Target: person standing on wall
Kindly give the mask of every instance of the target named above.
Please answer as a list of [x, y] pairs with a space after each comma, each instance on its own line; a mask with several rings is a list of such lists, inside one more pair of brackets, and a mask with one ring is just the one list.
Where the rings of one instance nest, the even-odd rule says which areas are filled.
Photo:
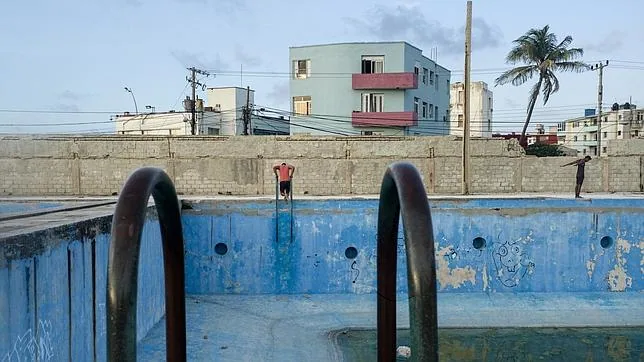
[[585, 164], [591, 160], [591, 156], [585, 156], [583, 159], [579, 159], [563, 165], [561, 167], [572, 165], [576, 165], [577, 167], [576, 181], [575, 192], [575, 198], [581, 198], [580, 193], [581, 189], [584, 179], [584, 172]]
[[293, 176], [295, 170], [294, 166], [284, 162], [274, 166], [273, 170], [279, 182], [280, 193], [284, 198], [284, 200], [288, 202], [291, 197], [291, 180]]

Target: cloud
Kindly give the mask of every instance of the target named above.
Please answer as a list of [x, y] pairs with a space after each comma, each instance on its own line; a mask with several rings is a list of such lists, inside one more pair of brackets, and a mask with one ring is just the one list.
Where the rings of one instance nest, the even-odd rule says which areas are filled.
[[627, 36], [621, 31], [617, 30], [613, 30], [601, 38], [598, 42], [585, 45], [583, 49], [587, 51], [595, 51], [610, 52], [615, 51], [623, 47], [623, 39]]
[[254, 67], [259, 67], [262, 63], [262, 58], [258, 57], [246, 52], [238, 45], [237, 45], [234, 52], [236, 60], [245, 66]]
[[185, 67], [196, 67], [203, 70], [213, 71], [214, 70], [224, 70], [228, 68], [229, 64], [223, 60], [221, 58], [219, 54], [215, 54], [214, 57], [207, 57], [203, 53], [199, 53], [184, 51], [171, 51], [170, 54], [180, 63]]
[[289, 104], [289, 95], [290, 97], [289, 82], [287, 81], [282, 81], [273, 85], [273, 87], [271, 91], [267, 93], [267, 97], [273, 102], [279, 104], [277, 105], [282, 105]]
[[[456, 54], [464, 52], [464, 25], [459, 28], [447, 27], [437, 21], [428, 19], [422, 14], [421, 6], [414, 2], [390, 7], [378, 6], [366, 16], [369, 20], [363, 20], [352, 18], [344, 19], [355, 27], [360, 33], [371, 34], [379, 40], [394, 40], [407, 39], [421, 46], [437, 46], [439, 54]], [[472, 21], [472, 44], [473, 50], [480, 50], [488, 48], [495, 48], [501, 44], [502, 32], [497, 26], [491, 25], [481, 18], [474, 17]]]
[[521, 108], [521, 103], [515, 101], [509, 98], [505, 98], [504, 101], [504, 105], [511, 109], [516, 109]]
[[66, 90], [58, 94], [58, 99], [62, 100], [77, 101], [89, 97], [85, 94], [76, 93], [70, 90]]

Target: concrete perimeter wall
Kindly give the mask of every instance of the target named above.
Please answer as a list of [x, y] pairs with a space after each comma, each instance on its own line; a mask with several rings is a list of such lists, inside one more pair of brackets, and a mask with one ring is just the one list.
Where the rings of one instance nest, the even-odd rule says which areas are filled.
[[[275, 180], [270, 167], [284, 160], [297, 166], [294, 182], [294, 194], [325, 195], [378, 194], [385, 167], [394, 161], [405, 160], [414, 163], [422, 173], [428, 194], [459, 194], [461, 190], [461, 160], [462, 142], [454, 137], [300, 137], [278, 136], [195, 137], [117, 136], [86, 137], [37, 135], [33, 136], [0, 136], [0, 195], [109, 195], [119, 192], [128, 175], [138, 167], [155, 166], [165, 169], [174, 181], [178, 192], [187, 195], [212, 195], [223, 194], [240, 195], [275, 194]], [[559, 192], [573, 192], [575, 180], [575, 167], [558, 167], [574, 159], [569, 157], [538, 158], [526, 155], [515, 140], [478, 139], [471, 142], [472, 193]], [[644, 139], [609, 141], [608, 156], [587, 164], [584, 191], [597, 192], [643, 192], [644, 156]]]

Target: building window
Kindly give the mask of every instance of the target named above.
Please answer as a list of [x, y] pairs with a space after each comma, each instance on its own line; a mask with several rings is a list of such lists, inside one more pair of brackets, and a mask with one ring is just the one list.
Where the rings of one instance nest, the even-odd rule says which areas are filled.
[[438, 106], [434, 106], [434, 114], [433, 116], [436, 120], [438, 117]]
[[639, 135], [639, 131], [638, 130], [634, 130], [634, 137], [638, 137]]
[[427, 118], [427, 109], [428, 105], [427, 102], [422, 102], [422, 118]]
[[218, 128], [208, 127], [207, 128], [207, 134], [210, 135], [219, 135], [219, 130]]
[[430, 85], [433, 85], [434, 83], [434, 78], [435, 74], [432, 70], [430, 73]]
[[621, 130], [618, 130], [617, 135], [620, 136], [621, 136], [622, 132]]
[[450, 92], [450, 81], [448, 78], [446, 81], [446, 90], [449, 95]]
[[362, 56], [362, 62], [361, 64], [362, 68], [361, 72], [363, 74], [384, 73], [384, 56]]
[[438, 90], [438, 75], [436, 72], [435, 77], [435, 89]]
[[311, 65], [311, 60], [295, 60], [294, 62], [293, 60], [294, 74], [294, 79], [305, 79], [309, 77], [310, 77]]
[[607, 151], [607, 147], [602, 147], [602, 152], [604, 155]]
[[414, 111], [417, 116], [419, 113], [419, 100], [420, 102], [419, 98], [415, 97], [414, 98]]
[[427, 68], [423, 68], [423, 75], [422, 80], [423, 84], [427, 84], [428, 80], [428, 74], [429, 72]]
[[293, 111], [295, 114], [304, 115], [310, 115], [311, 113], [311, 97], [309, 96], [296, 96], [298, 97], [293, 97]]
[[603, 132], [603, 137], [606, 138], [607, 138], [607, 132]]
[[416, 66], [414, 68], [414, 73], [417, 80], [419, 79], [419, 68], [420, 67]]
[[457, 104], [463, 104], [464, 101], [463, 96], [463, 91], [461, 91], [459, 90], [457, 94]]
[[487, 128], [490, 133], [492, 130], [492, 126], [491, 121], [489, 118], [487, 121]]
[[458, 123], [457, 127], [460, 128], [464, 127], [463, 126], [463, 114], [458, 114]]
[[642, 113], [638, 113], [637, 118], [638, 121], [643, 121], [644, 119], [644, 114]]
[[362, 101], [361, 108], [362, 112], [383, 112], [384, 94], [372, 93], [363, 93], [362, 96]]
[[618, 117], [619, 120], [622, 120], [623, 119], [623, 115], [620, 114]]
[[574, 140], [576, 142], [578, 139], [577, 135], [576, 137], [575, 135], [573, 138], [573, 142]]
[[361, 135], [372, 136], [376, 136], [383, 135], [383, 132], [371, 131], [361, 131]]

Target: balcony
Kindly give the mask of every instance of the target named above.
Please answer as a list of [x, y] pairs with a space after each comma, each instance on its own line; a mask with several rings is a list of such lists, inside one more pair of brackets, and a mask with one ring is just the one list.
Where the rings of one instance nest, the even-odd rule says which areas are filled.
[[417, 115], [414, 111], [408, 112], [358, 112], [354, 111], [352, 114], [352, 125], [356, 127], [372, 126], [393, 127], [402, 127], [417, 126]]
[[384, 90], [403, 89], [418, 89], [418, 77], [412, 72], [407, 72], [405, 73], [380, 73], [358, 74], [352, 74], [352, 88], [355, 90], [365, 90], [380, 89]]

